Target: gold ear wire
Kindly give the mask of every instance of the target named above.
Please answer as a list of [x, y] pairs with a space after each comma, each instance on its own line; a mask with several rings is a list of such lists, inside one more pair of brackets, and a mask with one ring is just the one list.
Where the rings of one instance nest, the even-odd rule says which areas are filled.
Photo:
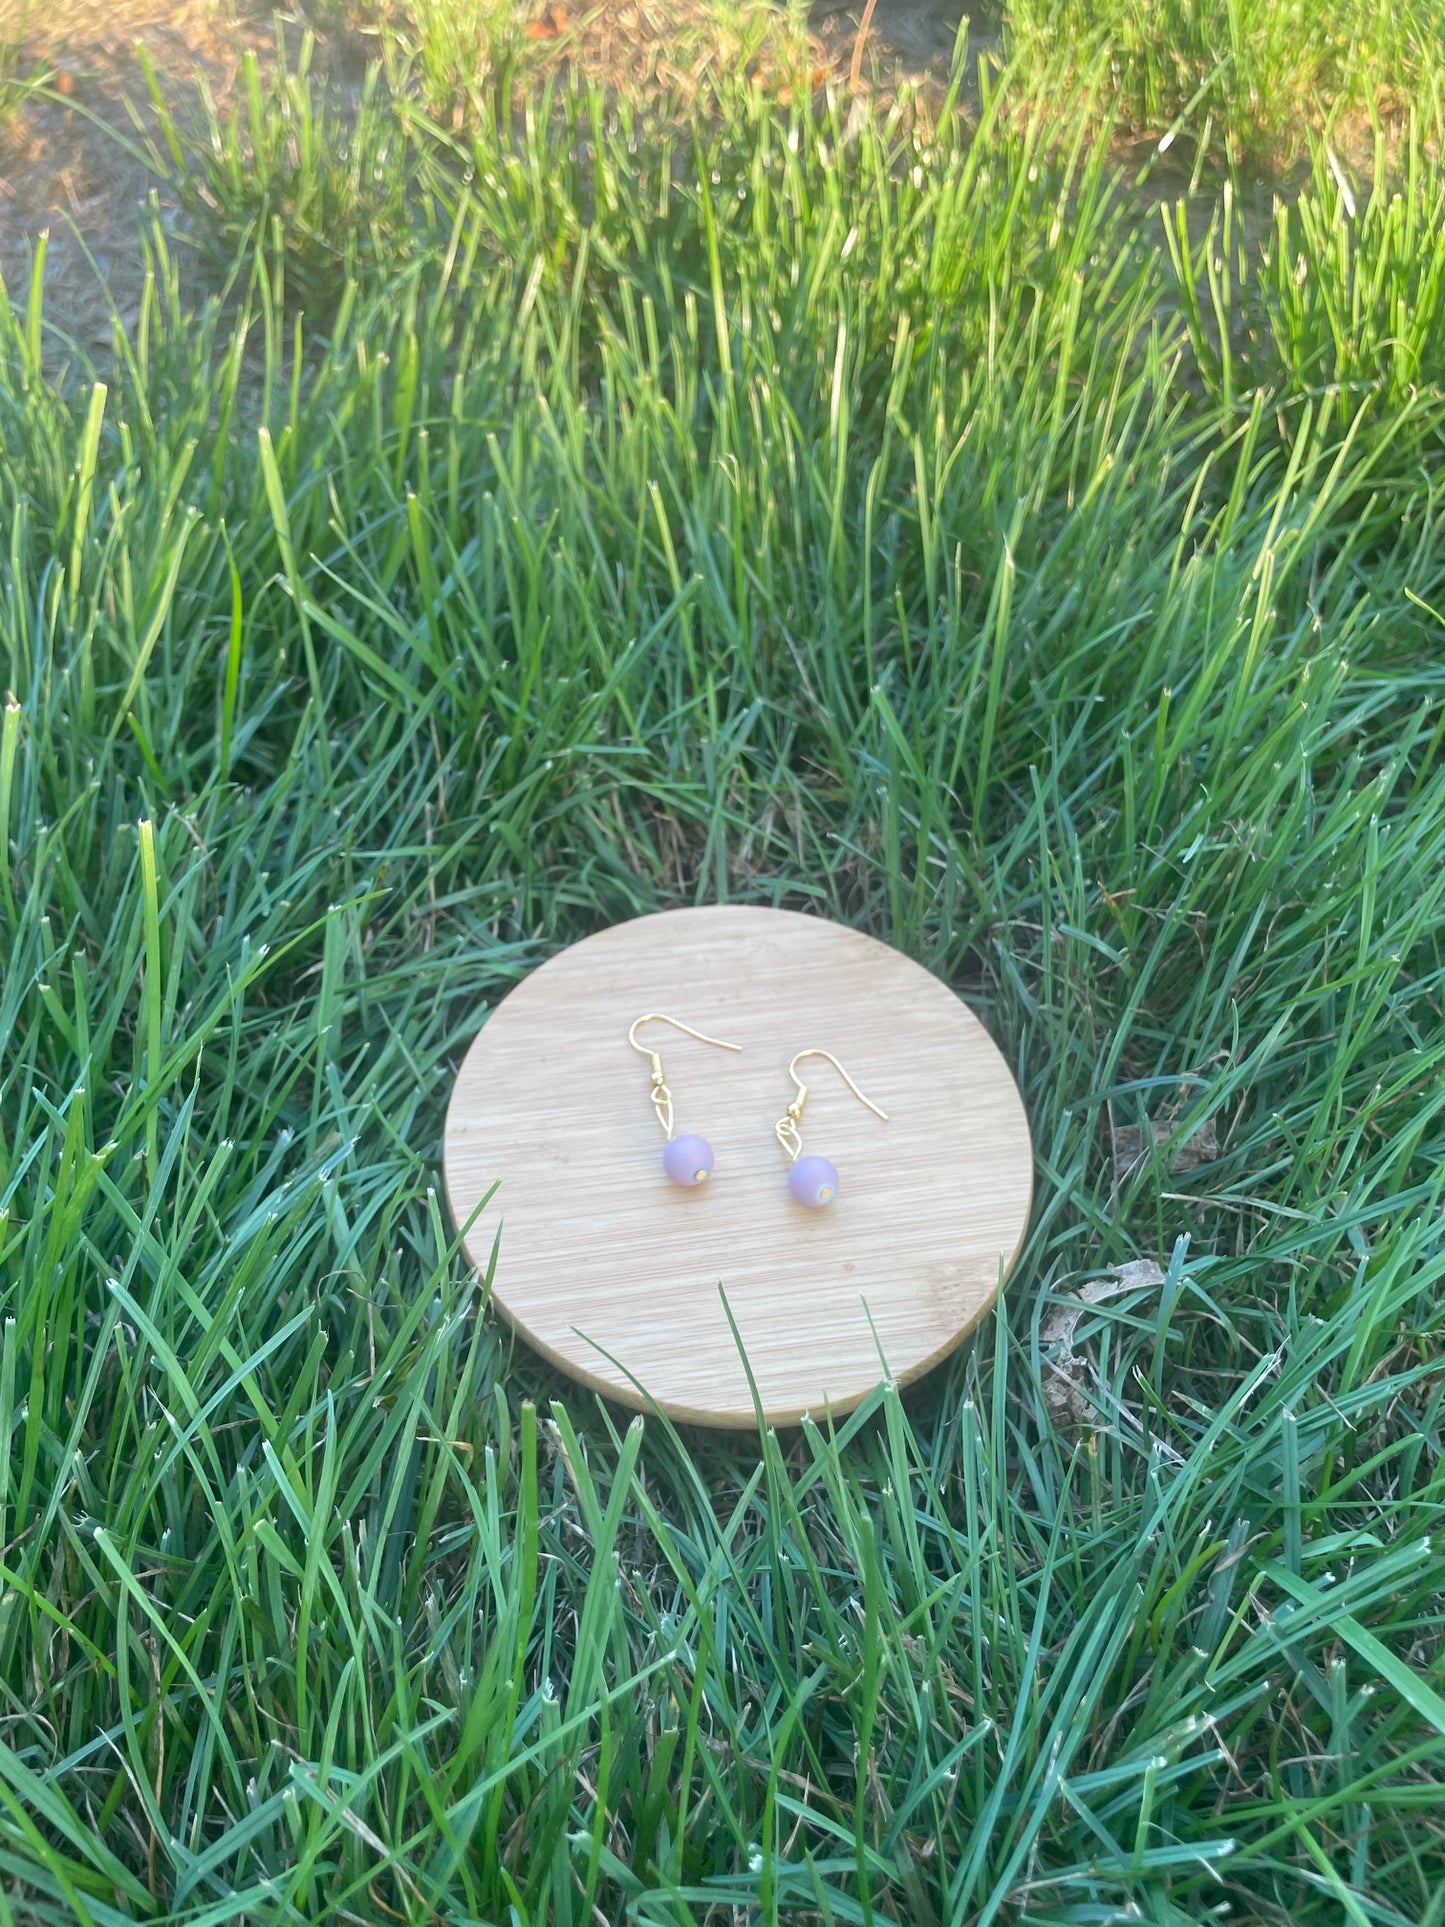
[[802, 1146], [799, 1127], [808, 1096], [808, 1087], [799, 1076], [796, 1067], [805, 1058], [812, 1056], [825, 1058], [836, 1069], [854, 1096], [881, 1121], [888, 1121], [887, 1115], [862, 1092], [839, 1060], [826, 1050], [810, 1047], [795, 1054], [789, 1065], [789, 1074], [797, 1089], [797, 1095], [775, 1127], [775, 1134], [780, 1145], [794, 1162], [801, 1155]]
[[741, 1052], [741, 1046], [711, 1037], [666, 1014], [651, 1011], [636, 1018], [628, 1030], [628, 1042], [632, 1048], [650, 1059], [650, 1095], [660, 1126], [669, 1142], [674, 1134], [672, 1096], [667, 1085], [660, 1055], [638, 1041], [636, 1033], [642, 1025], [652, 1022], [662, 1022], [708, 1046], [734, 1052]]

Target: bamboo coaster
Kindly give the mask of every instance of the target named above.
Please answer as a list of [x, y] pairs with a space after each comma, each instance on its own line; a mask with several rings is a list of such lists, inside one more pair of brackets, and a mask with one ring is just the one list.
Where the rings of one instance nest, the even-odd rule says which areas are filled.
[[[750, 1371], [765, 1420], [779, 1425], [848, 1411], [885, 1377], [906, 1384], [944, 1357], [990, 1307], [1023, 1242], [1032, 1194], [1032, 1150], [1021, 1098], [1001, 1054], [960, 998], [920, 966], [875, 939], [817, 918], [761, 908], [721, 906], [660, 913], [606, 929], [554, 957], [507, 994], [466, 1054], [447, 1112], [444, 1159], [449, 1203], [471, 1261], [485, 1271], [496, 1243], [494, 1302], [520, 1334], [563, 1371], [622, 1403], [708, 1426], [754, 1426]], [[839, 1171], [837, 1198], [819, 1210], [794, 1204], [774, 1126], [794, 1095], [788, 1061], [808, 1046], [833, 1052], [890, 1121], [874, 1118], [820, 1059], [798, 1067], [809, 1087], [802, 1148], [829, 1158]], [[649, 1063], [626, 1043], [632, 1020], [654, 1010], [744, 1048], [733, 1056], [653, 1024], [638, 1040], [663, 1056], [678, 1131], [709, 1139], [717, 1163], [707, 1182], [683, 1189], [663, 1175], [664, 1136], [649, 1101]]]

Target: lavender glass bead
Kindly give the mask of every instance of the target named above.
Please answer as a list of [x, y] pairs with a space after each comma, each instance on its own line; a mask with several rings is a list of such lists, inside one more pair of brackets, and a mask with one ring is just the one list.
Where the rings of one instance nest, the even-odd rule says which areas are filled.
[[698, 1185], [706, 1180], [714, 1167], [714, 1152], [706, 1139], [697, 1134], [685, 1134], [669, 1140], [664, 1149], [663, 1164], [667, 1176], [676, 1184], [687, 1187]]
[[837, 1193], [838, 1174], [835, 1166], [826, 1158], [816, 1155], [802, 1155], [794, 1161], [789, 1172], [788, 1183], [791, 1196], [799, 1204], [812, 1209], [829, 1204]]

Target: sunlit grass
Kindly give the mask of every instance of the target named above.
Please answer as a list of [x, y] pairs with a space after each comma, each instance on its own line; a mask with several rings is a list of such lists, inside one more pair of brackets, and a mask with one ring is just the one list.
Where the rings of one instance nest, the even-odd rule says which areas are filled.
[[405, 63], [427, 109], [440, 120], [459, 123], [481, 108], [489, 86], [506, 81], [525, 47], [524, 34], [530, 9], [511, 0], [421, 0], [394, 13], [394, 57]]
[[243, 53], [238, 86], [227, 110], [219, 108], [208, 86], [202, 83], [198, 107], [177, 109], [143, 49], [140, 55], [159, 132], [149, 143], [151, 163], [190, 220], [192, 233], [222, 269], [265, 245], [283, 260], [291, 294], [316, 316], [328, 317], [349, 282], [401, 270], [418, 224], [411, 140], [387, 98], [379, 61], [369, 66], [358, 99], [344, 99], [336, 86], [313, 71], [314, 38], [306, 32], [291, 63], [278, 20], [276, 59], [264, 69], [253, 49]]
[[[194, 305], [159, 229], [144, 311], [106, 387], [46, 381], [41, 275], [0, 313], [0, 941], [0, 1677], [0, 1893], [24, 1920], [543, 1922], [1440, 1921], [1445, 1692], [1440, 1656], [1445, 697], [1434, 453], [1443, 415], [1427, 338], [1398, 382], [1389, 337], [1439, 191], [1419, 158], [1341, 236], [1328, 159], [1262, 262], [1224, 228], [1138, 214], [1084, 118], [1010, 92], [970, 131], [949, 115], [770, 100], [740, 77], [692, 126], [559, 86], [546, 113], [407, 130], [429, 213], [339, 290], [324, 333], [297, 331], [287, 232], [257, 220], [220, 304]], [[629, 1424], [552, 1376], [495, 1324], [438, 1199], [440, 1128], [452, 1071], [490, 1005], [555, 946], [652, 907], [729, 898], [818, 910], [898, 943], [970, 998], [1023, 1087], [1038, 1153], [1036, 1222], [996, 1321], [921, 1389], [880, 1392], [846, 1424], [746, 1442]], [[1081, 1426], [1049, 1402], [1048, 1310], [1110, 1267], [1147, 1257], [1163, 1280], [1084, 1316]], [[1111, 1132], [1167, 1121], [1158, 1153], [1118, 1179]]]
[[1445, 10], [1438, 0], [1333, 0], [1332, 5], [1289, 4], [1287, 0], [1007, 0], [1008, 39], [1029, 66], [1043, 70], [1101, 70], [1118, 99], [1125, 125], [1138, 134], [1158, 137], [1181, 133], [1186, 149], [1200, 141], [1228, 163], [1286, 163], [1302, 155], [1308, 133], [1342, 113], [1363, 118], [1422, 96], [1441, 79]]
[[16, 123], [24, 108], [43, 93], [54, 77], [46, 63], [27, 57], [20, 30], [26, 18], [22, 15], [11, 32], [0, 32], [0, 141], [4, 141], [12, 135]]

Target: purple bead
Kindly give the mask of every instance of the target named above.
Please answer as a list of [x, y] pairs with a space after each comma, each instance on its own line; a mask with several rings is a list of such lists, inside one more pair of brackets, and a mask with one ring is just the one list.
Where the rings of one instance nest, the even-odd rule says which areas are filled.
[[838, 1187], [838, 1174], [835, 1166], [826, 1158], [816, 1155], [803, 1155], [793, 1162], [789, 1172], [788, 1183], [792, 1198], [801, 1205], [812, 1208], [824, 1206], [832, 1202]]
[[663, 1158], [664, 1169], [668, 1178], [678, 1185], [689, 1187], [702, 1184], [713, 1170], [714, 1154], [706, 1139], [697, 1134], [687, 1134], [670, 1139], [665, 1147]]

